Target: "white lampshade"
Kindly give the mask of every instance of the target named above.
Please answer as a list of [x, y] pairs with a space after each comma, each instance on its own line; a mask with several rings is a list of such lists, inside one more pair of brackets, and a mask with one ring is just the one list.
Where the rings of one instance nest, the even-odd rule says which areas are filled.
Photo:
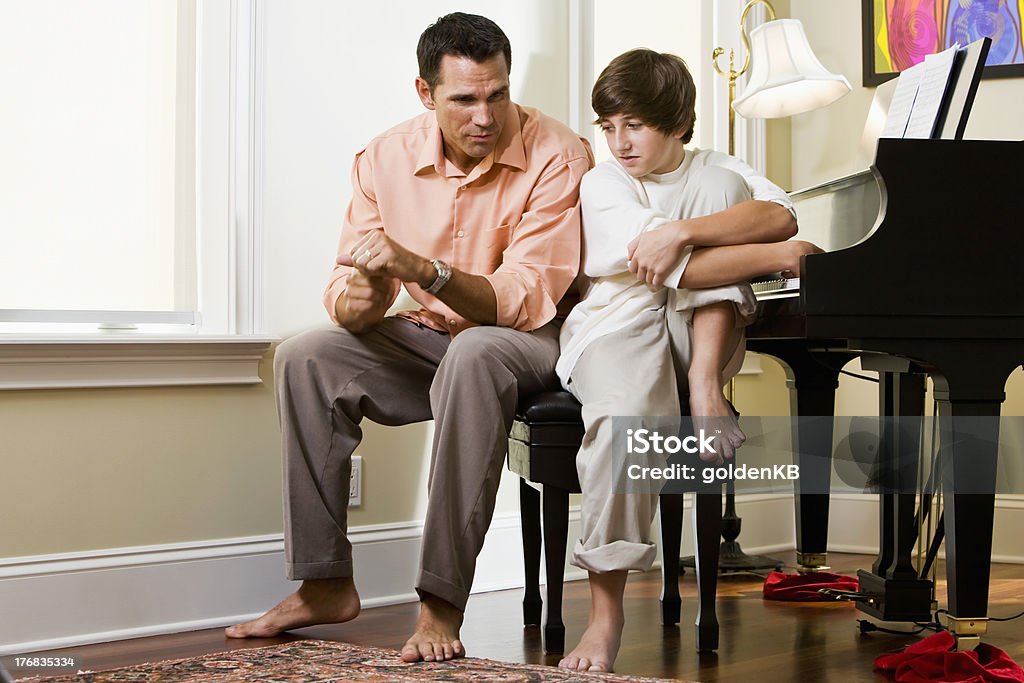
[[734, 102], [734, 111], [747, 118], [773, 118], [789, 116], [809, 111], [829, 104], [851, 91], [851, 86], [844, 76], [829, 72], [817, 59], [809, 45], [801, 22], [794, 19], [777, 19], [753, 28], [750, 34], [750, 74], [746, 89]]

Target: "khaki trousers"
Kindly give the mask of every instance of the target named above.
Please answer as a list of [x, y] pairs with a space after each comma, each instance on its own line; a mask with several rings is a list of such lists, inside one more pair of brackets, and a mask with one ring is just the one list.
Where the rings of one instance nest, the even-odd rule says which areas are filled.
[[[693, 339], [692, 320], [694, 309], [721, 301], [749, 302], [749, 285], [733, 285], [705, 290], [681, 290], [674, 306], [646, 311], [630, 326], [599, 337], [585, 349], [570, 375], [569, 390], [581, 401], [585, 434], [576, 462], [582, 491], [581, 512], [581, 536], [574, 548], [570, 563], [593, 572], [650, 569], [657, 552], [649, 533], [658, 501], [657, 494], [615, 492], [624, 474], [613, 470], [613, 416], [680, 416], [681, 395], [688, 392], [687, 375], [690, 364]], [[741, 176], [719, 167], [707, 167], [695, 173], [680, 195], [678, 219], [712, 214], [751, 197]], [[745, 350], [742, 327], [736, 327], [722, 373], [723, 384], [740, 370]]]
[[435, 426], [417, 591], [433, 594], [464, 610], [472, 584], [477, 558], [491, 519], [518, 393], [558, 389], [554, 368], [558, 352], [558, 325], [553, 322], [531, 333], [490, 326], [467, 329], [451, 340], [450, 336], [392, 316], [368, 334], [354, 335], [342, 328], [315, 329], [289, 339], [278, 348], [275, 358], [275, 380], [283, 443], [285, 549], [288, 579], [313, 579], [353, 576], [352, 551], [347, 535], [347, 511], [351, 455], [363, 437], [360, 424], [364, 417], [383, 425], [400, 425], [434, 418]]

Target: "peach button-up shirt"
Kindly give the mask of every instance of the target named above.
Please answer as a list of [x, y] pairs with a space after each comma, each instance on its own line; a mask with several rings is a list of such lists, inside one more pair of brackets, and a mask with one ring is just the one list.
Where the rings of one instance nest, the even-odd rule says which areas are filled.
[[[460, 271], [484, 276], [493, 288], [497, 299], [497, 325], [528, 331], [537, 329], [554, 318], [560, 301], [577, 276], [581, 259], [579, 187], [582, 176], [594, 163], [589, 145], [561, 123], [535, 110], [512, 104], [495, 149], [466, 175], [445, 158], [441, 134], [434, 113], [429, 111], [395, 127], [372, 140], [356, 157], [352, 172], [353, 196], [343, 222], [338, 254], [346, 254], [365, 231], [378, 228], [406, 248], [426, 258], [443, 260]], [[413, 283], [405, 283], [409, 293], [422, 307], [417, 311], [404, 311], [398, 315], [452, 334], [474, 325]], [[332, 273], [324, 297], [325, 308], [337, 325], [335, 303], [345, 288], [352, 268], [338, 265]]]

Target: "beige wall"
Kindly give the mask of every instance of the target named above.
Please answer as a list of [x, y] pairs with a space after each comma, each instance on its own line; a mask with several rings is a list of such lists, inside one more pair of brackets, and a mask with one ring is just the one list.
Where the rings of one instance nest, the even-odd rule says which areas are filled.
[[[0, 391], [0, 558], [274, 533], [281, 529], [276, 417], [270, 388], [264, 386], [179, 388], [18, 391]], [[269, 363], [261, 363], [261, 376], [268, 377]]]

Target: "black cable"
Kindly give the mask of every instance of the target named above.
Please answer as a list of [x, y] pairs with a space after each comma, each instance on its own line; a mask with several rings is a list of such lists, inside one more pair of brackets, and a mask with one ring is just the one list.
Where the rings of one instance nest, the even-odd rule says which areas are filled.
[[1019, 614], [1015, 614], [1012, 616], [989, 616], [988, 619], [989, 622], [1013, 622], [1017, 618], [1024, 616], [1024, 612], [1020, 612]]
[[[1019, 618], [1024, 617], [1024, 611], [1023, 611], [1015, 615], [1007, 617], [987, 617], [989, 621], [993, 621], [1004, 622], [1018, 619]], [[936, 611], [936, 619], [939, 614], [944, 614], [949, 615], [948, 609], [940, 609]]]

